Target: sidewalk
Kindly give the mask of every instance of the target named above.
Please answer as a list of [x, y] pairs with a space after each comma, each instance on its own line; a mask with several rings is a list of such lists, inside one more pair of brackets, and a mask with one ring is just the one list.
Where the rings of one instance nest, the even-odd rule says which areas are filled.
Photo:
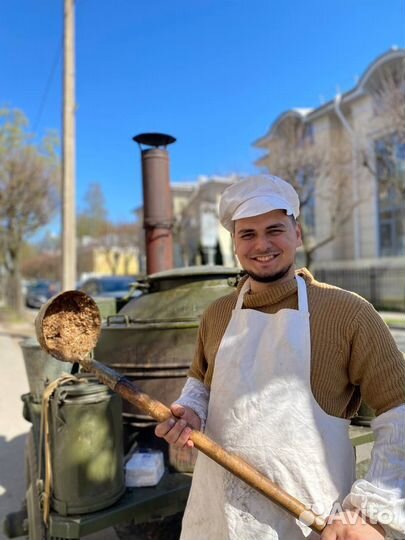
[[[8, 321], [0, 322], [0, 368], [2, 375], [0, 379], [0, 464], [0, 540], [8, 540], [1, 529], [2, 521], [7, 513], [19, 510], [25, 494], [24, 449], [26, 436], [31, 424], [24, 420], [22, 416], [22, 402], [19, 396], [29, 391], [25, 368], [21, 349], [19, 345], [20, 341], [35, 334], [33, 320], [37, 312], [32, 310], [27, 315], [27, 321], [12, 322]], [[89, 540], [118, 540], [115, 530], [111, 527], [85, 537]]]
[[23, 316], [19, 319], [14, 315], [9, 312], [2, 302], [0, 305], [0, 323], [4, 330], [12, 337], [18, 339], [22, 339], [33, 336], [35, 335], [34, 322], [38, 311], [27, 308], [24, 309]]
[[[1, 465], [0, 478], [0, 523], [8, 512], [19, 510], [25, 493], [24, 460], [25, 437], [31, 425], [22, 418], [22, 403], [20, 396], [28, 391], [28, 384], [24, 365], [20, 348], [18, 344], [19, 338], [25, 337], [20, 334], [20, 327], [14, 335], [10, 336], [5, 326], [0, 323], [0, 367], [2, 376], [0, 378], [0, 461]], [[0, 528], [0, 540], [5, 540], [5, 536]]]

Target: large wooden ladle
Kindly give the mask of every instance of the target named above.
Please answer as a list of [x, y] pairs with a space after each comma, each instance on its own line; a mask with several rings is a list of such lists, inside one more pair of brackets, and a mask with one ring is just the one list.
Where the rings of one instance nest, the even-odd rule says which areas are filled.
[[[97, 306], [93, 300], [81, 291], [67, 291], [56, 296], [43, 305], [36, 319], [35, 324], [38, 341], [45, 351], [61, 361], [78, 362], [85, 371], [93, 373], [99, 380], [123, 398], [159, 422], [163, 421], [172, 416], [168, 407], [144, 393], [128, 379], [110, 368], [89, 357], [90, 352], [96, 344], [101, 330], [101, 317]], [[222, 448], [202, 432], [193, 430], [190, 438], [198, 449], [240, 479], [320, 534], [326, 525], [324, 519], [310, 510], [301, 502], [287, 493], [280, 487], [256, 470], [244, 460]]]

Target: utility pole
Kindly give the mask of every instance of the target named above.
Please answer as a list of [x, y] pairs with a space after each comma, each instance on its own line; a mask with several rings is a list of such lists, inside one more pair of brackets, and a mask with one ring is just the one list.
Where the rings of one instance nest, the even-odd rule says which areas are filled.
[[76, 219], [75, 196], [75, 111], [76, 107], [75, 100], [75, 51], [74, 44], [75, 38], [74, 19], [74, 6], [75, 0], [64, 0], [64, 57], [63, 80], [63, 138], [62, 161], [62, 290], [76, 289]]

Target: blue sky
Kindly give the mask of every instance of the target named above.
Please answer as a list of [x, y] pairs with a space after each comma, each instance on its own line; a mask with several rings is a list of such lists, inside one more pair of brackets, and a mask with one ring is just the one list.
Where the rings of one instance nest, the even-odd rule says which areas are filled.
[[[292, 107], [318, 107], [322, 101], [332, 99], [338, 89], [347, 91], [373, 60], [392, 46], [405, 47], [405, 0], [285, 0], [76, 0], [77, 122], [77, 202], [80, 209], [89, 184], [97, 181], [102, 185], [111, 219], [124, 222], [132, 219], [132, 210], [141, 203], [140, 159], [137, 145], [130, 139], [136, 134], [147, 131], [167, 132], [178, 139], [170, 148], [172, 181], [191, 181], [202, 175], [255, 172], [253, 162], [261, 152], [252, 148], [252, 142], [265, 133], [279, 114]], [[40, 137], [49, 129], [61, 130], [62, 0], [2, 0], [0, 23], [0, 104], [22, 109], [30, 120], [31, 126]]]

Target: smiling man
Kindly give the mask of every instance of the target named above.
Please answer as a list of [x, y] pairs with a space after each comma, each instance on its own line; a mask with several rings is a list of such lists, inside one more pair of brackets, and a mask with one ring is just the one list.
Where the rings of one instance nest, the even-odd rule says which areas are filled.
[[[214, 302], [202, 316], [195, 357], [180, 399], [171, 406], [173, 417], [156, 427], [156, 434], [179, 447], [191, 447], [190, 428], [201, 429], [227, 449], [240, 455], [295, 497], [319, 510], [329, 521], [321, 540], [373, 540], [404, 538], [405, 531], [405, 362], [388, 329], [372, 306], [358, 295], [316, 281], [307, 269], [295, 270], [295, 252], [301, 244], [298, 195], [289, 183], [273, 175], [246, 179], [225, 189], [220, 202], [220, 220], [233, 236], [236, 255], [247, 274], [235, 292]], [[181, 540], [235, 540], [266, 539], [301, 540], [311, 531], [200, 453], [195, 467], [192, 486], [183, 522]], [[354, 454], [347, 434], [350, 419], [357, 411], [361, 398], [378, 413], [373, 423], [376, 445], [367, 479], [354, 481]]]
[[301, 245], [301, 230], [294, 217], [287, 216], [286, 212], [282, 210], [274, 210], [257, 216], [238, 219], [235, 223], [235, 232], [234, 236], [235, 250], [241, 265], [251, 278], [251, 291], [256, 292], [267, 287], [268, 283], [276, 282], [281, 283], [294, 277], [294, 265], [296, 248]]

